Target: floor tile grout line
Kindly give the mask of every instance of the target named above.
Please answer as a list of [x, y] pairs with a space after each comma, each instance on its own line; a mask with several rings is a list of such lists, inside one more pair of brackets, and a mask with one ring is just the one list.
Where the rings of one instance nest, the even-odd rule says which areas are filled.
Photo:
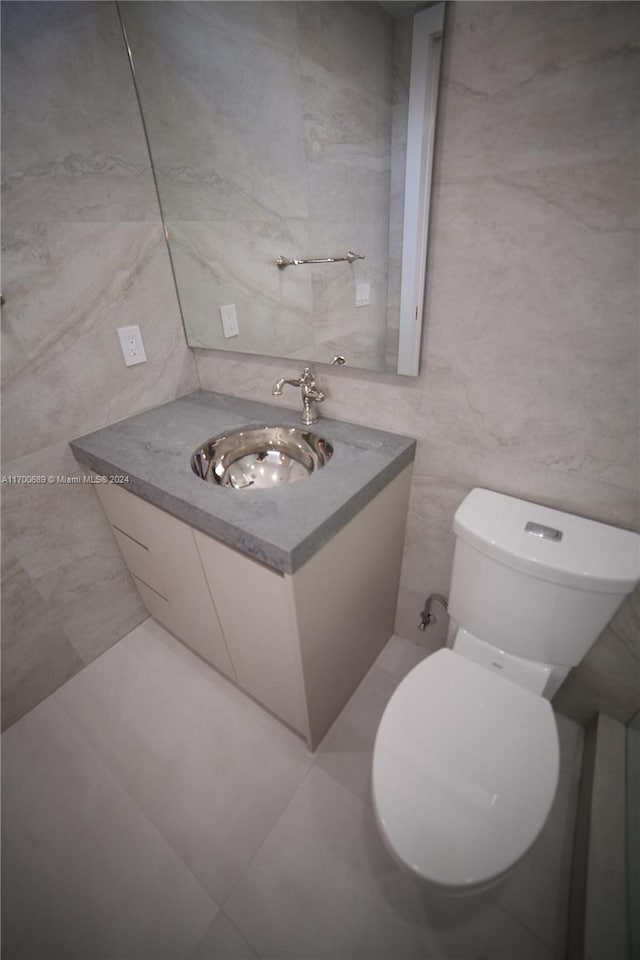
[[366, 810], [371, 810], [373, 813], [373, 804], [372, 799], [364, 799], [353, 790], [349, 786], [338, 779], [334, 774], [320, 766], [317, 768], [325, 775], [329, 777], [340, 787], [345, 790], [360, 803], [361, 803]]
[[[318, 754], [316, 754], [313, 761], [303, 777], [292, 793], [281, 812], [247, 865], [242, 875], [229, 893], [220, 909], [257, 955], [258, 960], [262, 960], [262, 955], [242, 929], [235, 923], [227, 911], [227, 905], [244, 880], [254, 861], [262, 850], [272, 833], [283, 818], [295, 797], [315, 768], [328, 777], [340, 788], [344, 790], [361, 805], [364, 811], [370, 808], [370, 805], [344, 784], [339, 781], [327, 771], [317, 765]], [[318, 958], [318, 960], [324, 960], [324, 958]], [[333, 958], [327, 958], [327, 960], [333, 960]]]
[[[499, 895], [489, 890], [486, 894], [496, 908], [497, 907], [512, 920], [516, 922], [536, 938], [547, 949], [551, 951], [550, 958], [556, 958], [556, 938], [557, 924], [554, 925], [553, 943], [548, 942], [545, 938], [541, 937], [537, 929], [505, 905], [498, 899]], [[564, 917], [564, 929], [566, 934], [568, 923], [568, 916]]]
[[[218, 902], [210, 891], [204, 886], [202, 881], [189, 865], [185, 862], [170, 840], [166, 838], [160, 827], [144, 810], [117, 774], [99, 752], [91, 740], [77, 724], [73, 717], [56, 697], [56, 691], [51, 696], [61, 708], [79, 735], [99, 760], [101, 764], [124, 791], [146, 821], [150, 824], [171, 850], [183, 866], [192, 876], [218, 910], [223, 911], [225, 906], [233, 892], [243, 879], [250, 865], [273, 829], [284, 813], [289, 804], [315, 764], [315, 759], [310, 763], [301, 779], [295, 786], [272, 823], [256, 850], [247, 863], [241, 875], [225, 898], [222, 904]], [[215, 919], [216, 914], [212, 919], [210, 925]], [[251, 948], [256, 949], [249, 941]]]
[[[207, 889], [203, 887], [208, 896], [217, 907], [219, 911], [224, 912], [229, 921], [233, 922], [223, 909], [233, 893], [244, 877], [255, 857], [261, 849], [274, 828], [281, 818], [297, 792], [306, 779], [311, 770], [315, 766], [317, 755], [309, 753], [310, 761], [298, 783], [292, 789], [288, 797], [283, 801], [282, 806], [262, 840], [246, 865], [241, 875], [226, 896], [221, 905]], [[147, 820], [162, 837], [186, 868], [194, 877], [201, 887], [202, 882], [188, 865], [183, 862], [182, 858], [174, 848], [172, 843], [166, 838], [158, 825], [147, 815], [138, 802], [132, 795], [127, 787], [100, 754], [91, 740], [78, 726], [72, 715], [67, 711], [63, 703], [56, 700], [74, 727], [83, 739], [118, 783], [125, 791], [137, 808]], [[126, 644], [125, 651], [139, 660], [144, 659]], [[222, 680], [235, 687], [229, 680], [220, 674]], [[247, 940], [251, 948], [255, 951], [255, 947]], [[237, 930], [246, 939], [241, 930]], [[51, 696], [55, 698], [55, 692]], [[274, 733], [278, 732], [274, 728]], [[122, 640], [129, 636], [128, 634]], [[177, 639], [172, 637], [178, 643]]]
[[184, 860], [173, 844], [164, 834], [160, 828], [154, 821], [143, 809], [140, 804], [110, 765], [102, 756], [92, 741], [79, 726], [64, 704], [58, 700], [55, 692], [47, 698], [55, 701], [69, 721], [78, 735], [91, 751], [94, 756], [113, 781], [121, 788], [144, 820], [162, 840], [164, 844], [168, 847], [184, 869], [189, 873], [202, 891], [217, 909], [216, 913], [209, 922], [209, 927], [222, 907], [211, 893], [203, 884], [201, 880]]
[[[227, 919], [233, 925], [255, 953], [260, 956], [259, 952], [251, 941], [236, 925], [225, 911], [224, 907], [237, 887], [241, 882], [254, 859], [262, 848], [268, 837], [285, 812], [290, 803], [316, 763], [317, 754], [309, 754], [311, 759], [300, 781], [295, 785], [257, 848], [246, 865], [241, 875], [233, 886], [222, 904], [218, 902], [191, 867], [185, 862], [170, 840], [164, 834], [160, 827], [145, 811], [116, 772], [98, 750], [92, 740], [78, 724], [74, 717], [56, 695], [57, 690], [48, 698], [55, 701], [80, 737], [110, 776], [126, 794], [144, 819], [153, 829], [174, 854], [182, 866], [193, 878], [217, 910], [194, 949], [197, 949], [220, 912], [224, 912]], [[125, 652], [139, 660], [143, 658], [128, 645], [124, 645]], [[128, 634], [109, 649], [113, 649], [130, 635]]]
[[[270, 836], [282, 819], [296, 795], [309, 776], [315, 765], [315, 761], [310, 764], [301, 780], [295, 787], [258, 847], [248, 862], [242, 874], [226, 896], [221, 908], [230, 919], [229, 915], [226, 912], [226, 907], [245, 877], [259, 853], [261, 852]], [[251, 943], [249, 944], [255, 949]], [[243, 932], [238, 928], [241, 933]]]
[[555, 943], [550, 944], [540, 936], [538, 932], [531, 927], [515, 914], [510, 911], [497, 900], [490, 897], [492, 905], [529, 934], [534, 937], [537, 942], [547, 951], [548, 956], [548, 960], [552, 960], [555, 955]]
[[223, 914], [226, 920], [234, 929], [238, 935], [250, 948], [256, 956], [257, 960], [263, 960], [262, 956], [257, 949], [244, 933], [240, 930], [236, 924], [221, 906], [219, 911], [206, 929], [202, 937], [192, 951], [188, 960], [193, 960], [200, 948], [213, 924], [217, 921], [218, 917]]
[[[310, 775], [314, 768], [318, 769], [363, 806], [365, 810], [371, 808], [371, 803], [364, 800], [350, 788], [339, 780], [328, 771], [319, 765], [319, 761], [322, 755], [321, 745], [329, 732], [328, 730], [317, 750], [311, 754], [312, 760], [303, 777], [293, 790], [276, 819], [248, 863], [242, 875], [234, 885], [220, 908], [230, 921], [231, 919], [226, 911], [226, 907], [238, 888], [241, 884], [254, 861], [263, 848], [272, 833], [280, 822], [296, 795]], [[388, 678], [397, 679], [396, 677], [377, 667], [374, 661], [362, 682], [374, 668]], [[240, 929], [236, 928], [255, 951], [256, 948]], [[337, 717], [335, 723], [343, 711]]]

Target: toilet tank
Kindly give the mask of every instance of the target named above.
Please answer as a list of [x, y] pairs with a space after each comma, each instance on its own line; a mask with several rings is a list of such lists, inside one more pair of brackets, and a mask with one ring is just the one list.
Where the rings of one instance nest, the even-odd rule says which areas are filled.
[[581, 661], [622, 601], [640, 579], [640, 535], [477, 487], [465, 498], [453, 519], [456, 539], [449, 600], [449, 615], [460, 625], [478, 638], [517, 656], [573, 668]]

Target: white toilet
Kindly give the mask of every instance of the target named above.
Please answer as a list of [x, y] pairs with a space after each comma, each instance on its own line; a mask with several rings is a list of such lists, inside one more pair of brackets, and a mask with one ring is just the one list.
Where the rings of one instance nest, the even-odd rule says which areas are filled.
[[520, 860], [537, 838], [549, 814], [558, 781], [560, 745], [550, 701], [571, 668], [580, 662], [622, 601], [640, 579], [640, 538], [637, 534], [482, 489], [474, 489], [459, 507], [454, 522], [456, 541], [450, 590], [448, 647], [429, 656], [406, 676], [393, 694], [380, 723], [374, 747], [372, 781], [374, 810], [381, 834], [392, 855], [415, 874], [448, 895], [468, 895], [493, 886]]

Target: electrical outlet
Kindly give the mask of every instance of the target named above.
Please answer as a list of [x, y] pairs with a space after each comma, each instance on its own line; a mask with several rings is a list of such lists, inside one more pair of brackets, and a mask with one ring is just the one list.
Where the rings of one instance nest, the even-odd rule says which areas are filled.
[[239, 335], [239, 330], [237, 318], [236, 308], [234, 304], [220, 306], [220, 315], [222, 324], [223, 334], [225, 338], [235, 337]]
[[355, 307], [361, 307], [370, 304], [370, 284], [368, 283], [364, 282], [356, 284], [355, 293]]
[[138, 324], [124, 327], [117, 328], [118, 335], [123, 356], [126, 365], [129, 366], [145, 362], [147, 359], [141, 334]]

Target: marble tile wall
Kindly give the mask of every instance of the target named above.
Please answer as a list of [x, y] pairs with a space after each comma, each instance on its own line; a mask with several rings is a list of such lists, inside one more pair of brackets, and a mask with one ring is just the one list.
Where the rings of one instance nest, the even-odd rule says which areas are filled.
[[[483, 486], [628, 528], [640, 528], [639, 452], [638, 199], [635, 177], [638, 167], [639, 117], [638, 6], [626, 3], [472, 3], [449, 3], [444, 47], [421, 372], [415, 380], [319, 366], [317, 378], [328, 394], [322, 413], [416, 436], [418, 442], [396, 628], [400, 635], [434, 646], [444, 639], [444, 621], [430, 635], [417, 632], [417, 617], [427, 593], [447, 592], [453, 545], [451, 529], [454, 510], [472, 486]], [[557, 696], [559, 708], [584, 723], [596, 709], [624, 722], [640, 705], [640, 593], [637, 589]], [[290, 362], [196, 350], [202, 387], [265, 400], [276, 377], [296, 372]]]
[[[193, 356], [185, 343], [136, 101], [114, 2], [15, 2], [2, 5], [3, 171], [3, 266], [2, 355], [3, 395], [2, 425], [3, 477], [78, 476], [78, 469], [67, 445], [67, 440], [197, 388], [198, 382]], [[3, 481], [2, 603], [3, 725], [11, 723], [134, 627], [146, 616], [90, 487], [60, 483], [15, 484]], [[116, 327], [139, 323], [148, 356], [148, 363], [126, 368], [121, 357]]]
[[[135, 64], [190, 344], [289, 357], [320, 356], [328, 360], [341, 351], [366, 368], [380, 368], [384, 351], [386, 308], [392, 70], [392, 18], [376, 3], [278, 3], [125, 2], [121, 5]], [[344, 255], [350, 248], [367, 256], [357, 263], [277, 270], [276, 256], [313, 257]], [[229, 341], [223, 337], [218, 309], [229, 302], [236, 305], [240, 334]], [[371, 305], [355, 308], [355, 283], [370, 283]]]

